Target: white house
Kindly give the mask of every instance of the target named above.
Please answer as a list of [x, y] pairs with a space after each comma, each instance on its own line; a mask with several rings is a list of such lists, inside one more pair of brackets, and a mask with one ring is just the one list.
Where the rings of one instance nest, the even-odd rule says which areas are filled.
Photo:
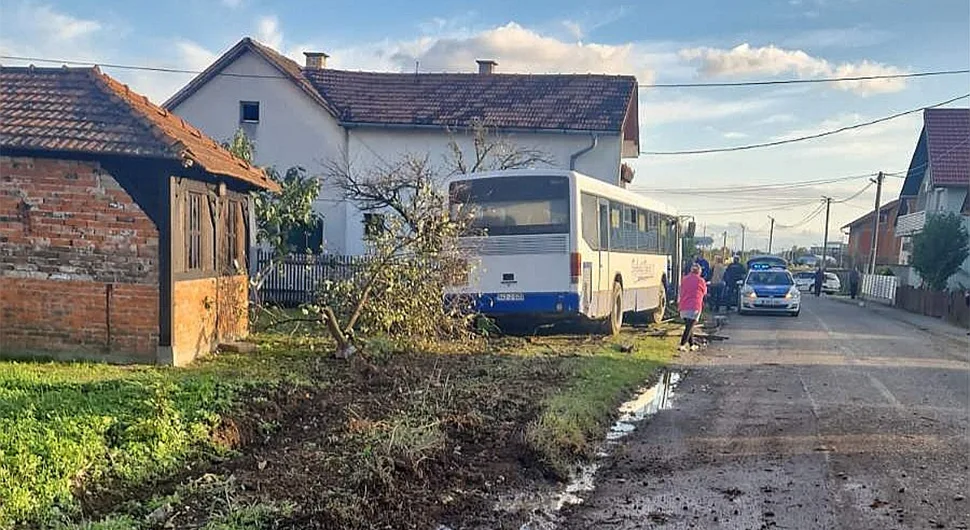
[[[432, 160], [443, 160], [454, 137], [469, 152], [473, 152], [468, 127], [478, 121], [520, 146], [543, 151], [554, 167], [573, 169], [620, 186], [632, 180], [632, 173], [620, 159], [639, 155], [638, 91], [636, 77], [603, 75], [535, 75], [494, 73], [494, 61], [478, 61], [478, 73], [380, 73], [327, 69], [325, 53], [307, 53], [304, 67], [250, 38], [244, 38], [163, 105], [214, 138], [228, 139], [241, 126], [256, 143], [256, 163], [284, 169], [298, 164], [314, 175], [323, 176], [329, 163], [348, 161], [355, 170], [401, 159], [406, 154], [430, 154]], [[354, 254], [363, 253], [363, 215], [324, 185], [317, 208], [324, 218], [323, 235], [327, 252]]]
[[[895, 234], [902, 239], [899, 262], [907, 265], [912, 248], [911, 237], [922, 231], [927, 217], [939, 213], [952, 212], [963, 216], [965, 226], [970, 232], [970, 108], [934, 108], [924, 110], [924, 124], [900, 196], [899, 215], [896, 220]], [[970, 258], [950, 280], [950, 287], [970, 286]]]

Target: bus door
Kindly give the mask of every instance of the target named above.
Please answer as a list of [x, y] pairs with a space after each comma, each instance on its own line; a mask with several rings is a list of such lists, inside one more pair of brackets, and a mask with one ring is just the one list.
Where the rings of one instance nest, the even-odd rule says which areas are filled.
[[598, 261], [598, 269], [595, 273], [594, 306], [596, 307], [595, 314], [602, 315], [609, 304], [609, 294], [612, 290], [612, 279], [610, 275], [610, 242], [611, 222], [609, 201], [602, 199], [598, 199], [598, 226], [599, 230]]

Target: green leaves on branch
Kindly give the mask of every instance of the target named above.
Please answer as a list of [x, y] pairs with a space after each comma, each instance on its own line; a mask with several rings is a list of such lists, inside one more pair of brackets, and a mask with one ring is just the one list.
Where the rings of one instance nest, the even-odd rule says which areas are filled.
[[931, 289], [938, 290], [946, 289], [949, 278], [954, 275], [970, 254], [970, 241], [962, 216], [952, 213], [938, 214], [928, 214], [922, 231], [913, 236], [913, 249], [910, 263]]

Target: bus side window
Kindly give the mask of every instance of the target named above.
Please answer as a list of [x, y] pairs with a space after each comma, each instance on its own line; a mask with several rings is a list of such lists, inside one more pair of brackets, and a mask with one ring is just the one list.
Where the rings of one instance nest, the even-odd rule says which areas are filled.
[[648, 251], [653, 250], [649, 247], [648, 240], [647, 225], [648, 213], [643, 210], [639, 210], [637, 220], [637, 251]]
[[610, 246], [610, 228], [611, 224], [609, 203], [605, 201], [600, 201], [598, 205], [599, 211], [599, 250], [609, 250]]
[[621, 206], [615, 202], [610, 202], [610, 251], [623, 249], [621, 222]]
[[600, 249], [599, 239], [600, 237], [598, 230], [598, 201], [595, 196], [583, 193], [581, 197], [581, 220], [582, 236], [586, 243], [594, 250]]

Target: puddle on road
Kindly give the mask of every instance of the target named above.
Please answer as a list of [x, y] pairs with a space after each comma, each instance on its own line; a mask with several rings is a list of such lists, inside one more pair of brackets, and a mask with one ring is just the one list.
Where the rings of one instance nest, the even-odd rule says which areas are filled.
[[[560, 518], [559, 513], [565, 506], [583, 503], [581, 494], [593, 491], [595, 487], [595, 477], [600, 465], [599, 460], [609, 456], [612, 449], [619, 443], [621, 439], [635, 431], [638, 423], [651, 415], [670, 407], [674, 389], [682, 376], [677, 372], [665, 371], [659, 382], [641, 391], [632, 399], [622, 404], [618, 409], [620, 416], [611, 427], [606, 436], [606, 440], [596, 453], [597, 459], [580, 467], [561, 491], [555, 492], [522, 492], [500, 499], [493, 509], [503, 512], [529, 514], [529, 520], [520, 526], [520, 530], [553, 530], [558, 527]], [[443, 525], [436, 530], [452, 530]]]

